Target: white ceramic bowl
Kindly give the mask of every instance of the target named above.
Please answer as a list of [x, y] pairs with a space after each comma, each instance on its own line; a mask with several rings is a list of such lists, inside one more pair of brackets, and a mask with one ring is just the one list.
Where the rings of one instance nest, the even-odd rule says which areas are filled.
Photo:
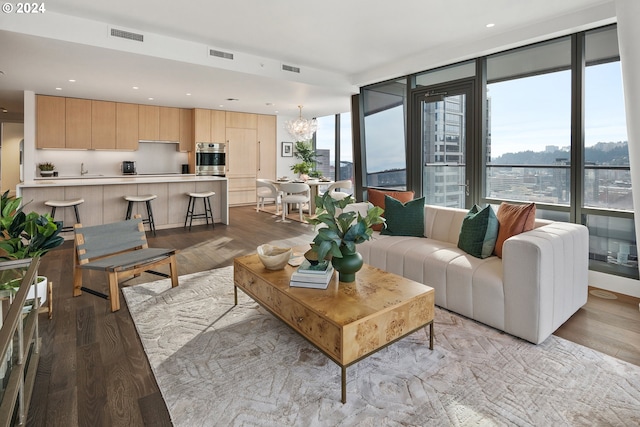
[[257, 247], [258, 256], [265, 267], [270, 270], [278, 270], [283, 269], [290, 259], [292, 253], [292, 249], [279, 247], [268, 244], [264, 244]]

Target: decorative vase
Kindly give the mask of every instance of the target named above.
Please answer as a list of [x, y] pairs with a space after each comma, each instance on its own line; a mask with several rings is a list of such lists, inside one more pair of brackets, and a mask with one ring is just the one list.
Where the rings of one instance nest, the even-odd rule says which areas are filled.
[[350, 251], [346, 248], [341, 248], [342, 258], [332, 257], [332, 266], [339, 272], [339, 282], [355, 282], [355, 273], [362, 268], [363, 264], [362, 256], [356, 251]]

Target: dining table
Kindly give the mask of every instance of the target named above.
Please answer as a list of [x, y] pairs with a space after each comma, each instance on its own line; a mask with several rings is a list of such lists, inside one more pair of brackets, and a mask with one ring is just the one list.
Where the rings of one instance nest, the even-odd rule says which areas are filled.
[[279, 184], [291, 182], [298, 183], [305, 183], [309, 185], [311, 194], [310, 201], [310, 212], [312, 216], [315, 212], [316, 207], [315, 204], [315, 198], [319, 193], [319, 187], [324, 186], [328, 186], [334, 183], [336, 181], [330, 180], [310, 179], [305, 181], [301, 180], [297, 180], [287, 179], [285, 180], [279, 179], [272, 182], [280, 190]]

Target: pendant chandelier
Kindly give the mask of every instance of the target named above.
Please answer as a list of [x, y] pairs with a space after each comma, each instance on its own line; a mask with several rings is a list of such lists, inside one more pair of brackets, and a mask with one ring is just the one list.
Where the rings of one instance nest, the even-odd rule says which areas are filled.
[[317, 120], [315, 119], [307, 120], [302, 117], [302, 108], [303, 108], [300, 104], [298, 107], [300, 111], [299, 118], [293, 121], [289, 121], [285, 122], [285, 127], [289, 134], [297, 141], [306, 141], [310, 140], [313, 136], [317, 129]]

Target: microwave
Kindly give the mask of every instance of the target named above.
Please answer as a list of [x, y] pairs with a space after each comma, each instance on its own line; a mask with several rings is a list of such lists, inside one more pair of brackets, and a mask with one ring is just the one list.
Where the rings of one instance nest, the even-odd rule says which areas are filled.
[[201, 143], [196, 143], [196, 175], [225, 176], [226, 166], [226, 162], [225, 143]]

